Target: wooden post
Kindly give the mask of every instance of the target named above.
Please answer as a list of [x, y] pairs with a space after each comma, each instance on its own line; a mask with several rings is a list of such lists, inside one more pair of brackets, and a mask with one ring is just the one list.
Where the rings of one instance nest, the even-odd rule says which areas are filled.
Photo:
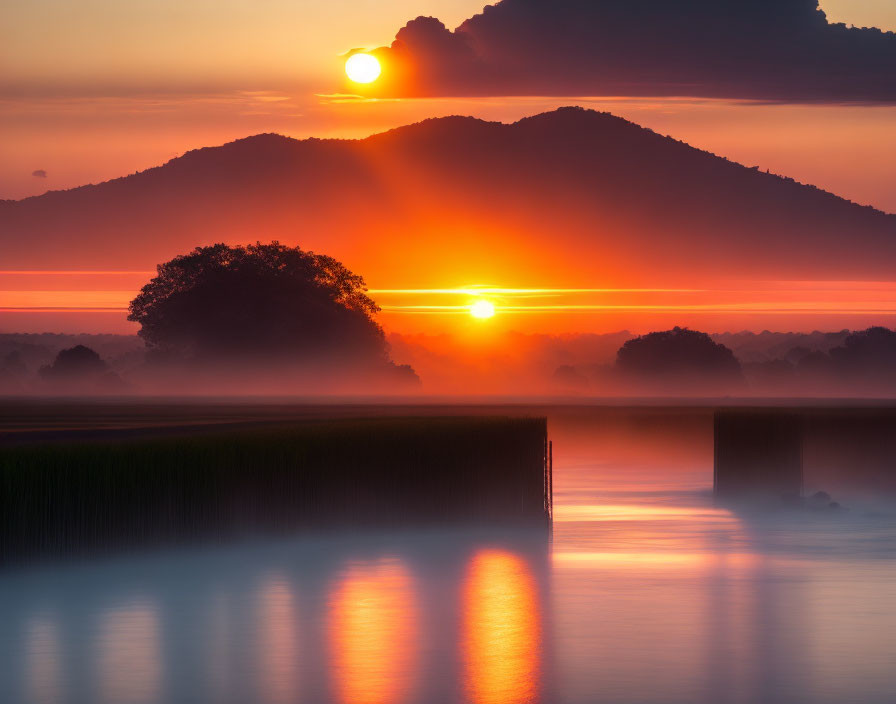
[[549, 525], [552, 521], [553, 508], [552, 487], [552, 441], [548, 440], [547, 435], [545, 435], [544, 447], [543, 486], [543, 501], [544, 515]]

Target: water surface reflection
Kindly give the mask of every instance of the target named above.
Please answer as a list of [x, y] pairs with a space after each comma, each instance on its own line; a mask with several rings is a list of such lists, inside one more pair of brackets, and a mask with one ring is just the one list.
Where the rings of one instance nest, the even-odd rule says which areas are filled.
[[539, 683], [541, 638], [540, 627], [541, 608], [530, 566], [519, 556], [506, 551], [485, 550], [476, 554], [471, 561], [464, 586], [464, 644], [467, 687], [470, 701], [479, 704], [511, 704], [535, 701]]
[[61, 699], [61, 676], [60, 667], [61, 651], [56, 623], [50, 616], [37, 614], [26, 624], [25, 643], [25, 651], [27, 660], [26, 671], [26, 690], [28, 698], [37, 704], [51, 704]]
[[95, 637], [97, 677], [100, 701], [116, 704], [148, 704], [161, 700], [161, 660], [158, 615], [151, 603], [137, 603], [104, 610], [99, 616], [99, 626]]
[[54, 565], [0, 573], [0, 701], [4, 704], [193, 704], [272, 704], [306, 702], [317, 704], [531, 704], [535, 703], [702, 704], [893, 704], [896, 694], [891, 664], [896, 656], [896, 510], [878, 503], [872, 513], [857, 502], [842, 514], [747, 519], [712, 505], [712, 416], [695, 411], [597, 415], [582, 409], [559, 412], [550, 422], [554, 441], [555, 521], [552, 545], [543, 534], [487, 534], [462, 530], [308, 537], [202, 549], [170, 550], [80, 564]]
[[296, 606], [291, 584], [283, 576], [269, 576], [263, 583], [258, 595], [257, 637], [255, 653], [258, 660], [259, 692], [263, 701], [275, 704], [283, 704], [296, 701], [299, 693], [299, 624], [297, 620]]
[[331, 599], [329, 631], [332, 647], [332, 672], [339, 701], [349, 704], [398, 704], [411, 701], [418, 664], [417, 659], [420, 648], [418, 629], [419, 618], [415, 585], [409, 572], [400, 560], [384, 558], [378, 560], [351, 563], [335, 586]]

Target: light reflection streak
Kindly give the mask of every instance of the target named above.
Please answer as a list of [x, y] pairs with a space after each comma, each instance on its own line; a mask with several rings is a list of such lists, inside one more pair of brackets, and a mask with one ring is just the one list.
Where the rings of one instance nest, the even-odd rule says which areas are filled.
[[[612, 552], [571, 551], [553, 552], [552, 561], [555, 566], [615, 569], [655, 567], [660, 568], [713, 568], [718, 565], [719, 555], [709, 552], [680, 552], [669, 549], [664, 551]], [[754, 553], [726, 553], [725, 558], [727, 566], [750, 567], [756, 563], [757, 557]]]
[[226, 701], [231, 691], [232, 681], [231, 658], [231, 645], [233, 636], [232, 619], [232, 607], [226, 595], [220, 593], [213, 596], [209, 604], [207, 643], [208, 643], [208, 681], [213, 701]]
[[537, 698], [538, 680], [540, 673], [540, 628], [537, 588], [529, 567], [520, 557], [504, 551], [488, 550], [477, 554], [471, 562], [464, 589], [464, 643], [467, 693], [470, 701], [476, 704], [515, 704], [533, 701]]
[[[674, 506], [658, 504], [627, 505], [623, 504], [575, 504], [554, 506], [555, 523], [600, 522], [612, 523], [615, 531], [614, 544], [622, 548], [617, 550], [595, 550], [562, 548], [563, 540], [559, 541], [552, 555], [552, 563], [558, 567], [578, 567], [608, 569], [679, 569], [691, 575], [694, 570], [713, 570], [733, 568], [746, 568], [754, 566], [757, 558], [756, 554], [729, 548], [746, 543], [741, 520], [729, 510], [707, 506]], [[655, 542], [638, 543], [659, 531], [663, 531], [662, 548], [655, 547]], [[664, 530], [658, 526], [645, 532], [648, 525], [665, 523], [669, 526]], [[707, 534], [713, 538], [699, 539]]]
[[668, 520], [733, 523], [739, 521], [731, 512], [724, 509], [705, 507], [696, 508], [679, 506], [641, 505], [559, 505], [554, 507], [554, 522], [581, 521], [602, 521], [606, 520], [619, 521]]
[[[537, 305], [495, 305], [496, 310], [503, 312], [532, 313], [545, 312], [631, 311], [635, 312], [642, 311], [696, 313], [757, 314], [780, 315], [797, 313], [811, 315], [853, 314], [870, 315], [896, 315], [896, 307], [889, 307], [884, 303], [872, 302], [866, 305], [853, 306], [828, 302], [818, 304], [814, 303], [797, 304], [789, 303], [778, 306], [771, 304], [760, 305], [752, 304], [716, 304], [670, 305], [652, 304], [640, 305], [580, 304]], [[394, 312], [421, 313], [456, 313], [468, 311], [468, 305], [381, 305], [382, 310]]]
[[158, 613], [153, 605], [142, 603], [109, 611], [102, 615], [97, 639], [99, 684], [103, 701], [113, 704], [148, 704], [160, 700], [161, 673], [161, 652]]
[[376, 561], [352, 564], [334, 591], [331, 600], [331, 611], [329, 624], [333, 658], [333, 673], [338, 699], [348, 704], [396, 704], [408, 700], [417, 668], [418, 636], [418, 617], [413, 579], [399, 560], [384, 559]]
[[[709, 315], [714, 314], [779, 316], [788, 315], [824, 316], [839, 315], [896, 315], [896, 286], [891, 281], [865, 285], [861, 282], [808, 282], [752, 282], [753, 288], [561, 288], [539, 287], [518, 288], [481, 285], [472, 285], [449, 288], [372, 288], [367, 291], [385, 312], [399, 314], [468, 315], [470, 300], [486, 295], [500, 313], [533, 314], [605, 312]], [[18, 290], [9, 282], [0, 292], [0, 313], [92, 312], [97, 313], [124, 312], [137, 290], [127, 288], [119, 281], [113, 289], [103, 285], [102, 279], [117, 273], [133, 277], [139, 272], [73, 272], [5, 271], [6, 276], [25, 276], [45, 282], [42, 288], [26, 286]], [[65, 274], [88, 276], [97, 275], [96, 289], [56, 289], [54, 280]]]
[[387, 294], [464, 295], [475, 296], [488, 294], [514, 296], [529, 296], [534, 294], [555, 295], [578, 293], [695, 293], [704, 292], [704, 289], [679, 288], [512, 288], [481, 286], [473, 286], [453, 288], [387, 289], [368, 289], [370, 295]]
[[56, 622], [46, 617], [37, 617], [29, 621], [26, 628], [26, 656], [27, 660], [26, 691], [30, 701], [36, 704], [52, 704], [61, 700], [60, 684], [61, 680], [60, 663], [61, 652]]
[[258, 638], [257, 654], [259, 661], [260, 690], [263, 695], [262, 701], [278, 704], [291, 704], [298, 698], [298, 636], [296, 630], [296, 609], [292, 592], [284, 579], [272, 577], [263, 584], [259, 593]]
[[147, 270], [0, 270], [0, 275], [11, 276], [83, 276], [92, 275], [115, 276], [134, 275], [149, 276], [153, 276], [158, 272]]

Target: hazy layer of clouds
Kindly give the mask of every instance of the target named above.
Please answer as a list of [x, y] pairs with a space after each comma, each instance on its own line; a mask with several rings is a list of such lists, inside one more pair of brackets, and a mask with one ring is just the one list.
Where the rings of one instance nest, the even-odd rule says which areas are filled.
[[438, 19], [418, 16], [399, 31], [392, 45], [376, 51], [392, 75], [370, 89], [378, 94], [426, 96], [496, 95], [679, 95], [796, 102], [896, 102], [896, 33], [830, 23], [816, 0], [537, 0], [502, 0], [450, 31]]

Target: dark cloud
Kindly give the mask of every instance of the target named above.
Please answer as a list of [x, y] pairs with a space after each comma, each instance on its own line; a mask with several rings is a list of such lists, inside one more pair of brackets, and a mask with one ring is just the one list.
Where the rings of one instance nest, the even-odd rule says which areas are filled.
[[47, 178], [47, 171], [43, 169], [38, 169], [34, 171], [30, 174], [34, 177], [41, 178]]
[[450, 31], [438, 19], [420, 16], [399, 31], [392, 45], [374, 51], [384, 64], [384, 78], [369, 87], [368, 93], [398, 96], [522, 95], [672, 95], [808, 102], [896, 102], [896, 34], [871, 28], [854, 28], [829, 22], [815, 0], [502, 0]]

